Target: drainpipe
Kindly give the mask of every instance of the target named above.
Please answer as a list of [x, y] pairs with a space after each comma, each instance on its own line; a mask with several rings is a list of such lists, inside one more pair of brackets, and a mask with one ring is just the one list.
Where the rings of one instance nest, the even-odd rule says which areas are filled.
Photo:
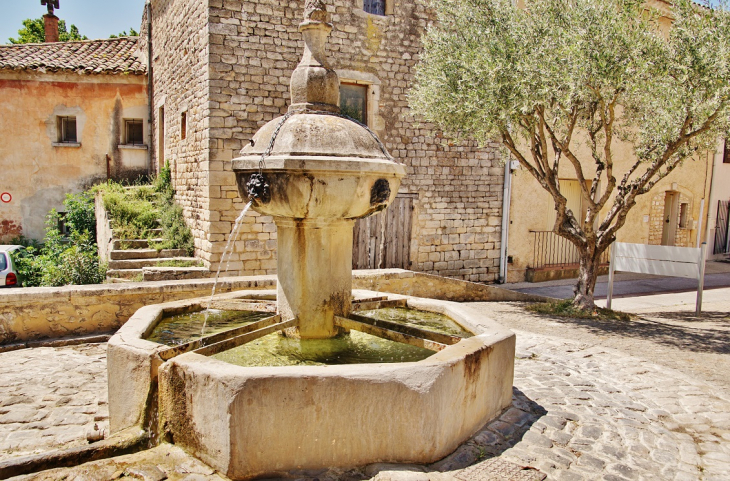
[[148, 87], [148, 136], [149, 140], [148, 153], [148, 174], [153, 174], [153, 165], [152, 161], [153, 155], [153, 82], [152, 59], [152, 55], [153, 51], [152, 46], [152, 9], [151, 0], [146, 0], [147, 20], [147, 25], [148, 29], [147, 34], [147, 51], [148, 60], [147, 65]]
[[505, 165], [503, 192], [502, 225], [501, 240], [499, 284], [503, 284], [506, 282], [508, 257], [507, 252], [507, 248], [509, 235], [510, 215], [511, 191], [512, 160], [506, 160]]

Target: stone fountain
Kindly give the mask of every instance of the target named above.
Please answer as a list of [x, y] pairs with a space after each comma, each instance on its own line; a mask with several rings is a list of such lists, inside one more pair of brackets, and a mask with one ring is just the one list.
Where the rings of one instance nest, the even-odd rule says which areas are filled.
[[277, 271], [279, 312], [283, 319], [299, 319], [294, 334], [303, 338], [323, 338], [337, 336], [341, 331], [334, 323], [335, 316], [348, 317], [351, 305], [353, 228], [355, 220], [383, 210], [395, 197], [405, 172], [404, 166], [394, 162], [376, 136], [365, 127], [339, 115], [339, 77], [326, 63], [325, 44], [333, 25], [326, 22], [326, 12], [320, 2], [307, 2], [304, 22], [299, 26], [305, 41], [304, 56], [291, 76], [291, 105], [287, 115], [273, 120], [256, 133], [252, 141], [233, 162], [241, 196], [253, 198], [253, 208], [263, 214], [273, 216], [277, 227], [278, 253]]
[[[278, 232], [278, 259], [276, 303], [265, 299], [274, 292], [240, 291], [215, 302], [246, 304], [246, 309], [269, 311], [271, 317], [171, 348], [146, 339], [165, 314], [206, 308], [206, 301], [195, 300], [142, 307], [110, 341], [108, 358], [110, 423], [113, 432], [140, 425], [159, 432], [163, 439], [181, 446], [234, 480], [277, 475], [295, 470], [358, 466], [376, 462], [431, 463], [449, 454], [511, 403], [515, 339], [511, 331], [455, 303], [360, 291], [353, 303], [351, 263], [354, 221], [384, 209], [394, 199], [406, 170], [392, 159], [378, 138], [366, 127], [339, 114], [339, 79], [326, 62], [325, 47], [331, 26], [322, 0], [307, 0], [301, 29], [306, 50], [291, 79], [291, 106], [288, 113], [261, 128], [233, 164], [241, 194], [252, 200], [255, 211], [273, 216]], [[278, 367], [241, 367], [210, 357], [277, 332], [306, 341], [347, 336], [351, 329], [437, 352], [418, 362]], [[388, 323], [378, 323], [352, 312], [366, 305], [381, 307], [397, 305], [443, 313], [476, 335], [465, 339]]]

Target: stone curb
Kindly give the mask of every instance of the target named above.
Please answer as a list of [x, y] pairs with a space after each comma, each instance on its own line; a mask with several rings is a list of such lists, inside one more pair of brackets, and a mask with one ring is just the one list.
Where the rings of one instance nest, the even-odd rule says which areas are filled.
[[55, 348], [85, 344], [100, 343], [108, 342], [114, 332], [109, 333], [89, 336], [73, 337], [45, 340], [30, 341], [6, 345], [0, 345], [0, 353], [8, 352], [28, 348], [51, 347]]
[[16, 476], [24, 475], [55, 468], [76, 466], [85, 463], [98, 460], [137, 452], [148, 447], [149, 434], [137, 428], [130, 428], [108, 439], [92, 444], [64, 450], [56, 450], [34, 455], [25, 456], [0, 462], [0, 479], [6, 479]]

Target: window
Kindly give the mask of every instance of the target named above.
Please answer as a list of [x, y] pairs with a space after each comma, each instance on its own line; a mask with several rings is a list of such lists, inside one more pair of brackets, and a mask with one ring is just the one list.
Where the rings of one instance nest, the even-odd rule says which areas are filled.
[[367, 103], [368, 85], [363, 85], [343, 83], [340, 87], [340, 103], [341, 113], [350, 117], [362, 123], [367, 125], [367, 113], [368, 109]]
[[363, 7], [364, 11], [371, 14], [380, 15], [386, 15], [386, 0], [363, 0]]
[[128, 119], [124, 121], [125, 125], [125, 144], [130, 145], [144, 145], [143, 124], [143, 119]]
[[688, 218], [689, 204], [687, 203], [681, 203], [680, 205], [679, 224], [679, 228], [685, 229], [688, 228]]
[[58, 123], [59, 143], [77, 143], [76, 117], [67, 116], [69, 117], [58, 117]]
[[187, 112], [182, 112], [181, 117], [181, 139], [186, 139], [187, 129]]
[[57, 224], [59, 233], [64, 236], [68, 236], [70, 233], [70, 231], [67, 225], [65, 220], [67, 212], [58, 212], [57, 215]]
[[0, 253], [0, 271], [7, 269], [8, 265], [8, 263], [5, 256], [7, 256], [3, 253]]
[[164, 106], [159, 107], [157, 123], [158, 127], [158, 154], [157, 158], [158, 162], [158, 173], [164, 165], [165, 153], [165, 111]]
[[728, 149], [728, 140], [726, 139], [724, 143], [723, 162], [724, 163], [730, 163], [730, 153]]

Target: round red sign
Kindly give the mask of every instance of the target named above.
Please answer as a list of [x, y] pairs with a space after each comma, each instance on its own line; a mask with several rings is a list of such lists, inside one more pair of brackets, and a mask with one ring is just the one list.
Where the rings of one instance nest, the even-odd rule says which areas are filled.
[[7, 192], [2, 192], [4, 193], [0, 194], [0, 201], [4, 202], [2, 203], [7, 203], [11, 202], [12, 198], [11, 194]]

